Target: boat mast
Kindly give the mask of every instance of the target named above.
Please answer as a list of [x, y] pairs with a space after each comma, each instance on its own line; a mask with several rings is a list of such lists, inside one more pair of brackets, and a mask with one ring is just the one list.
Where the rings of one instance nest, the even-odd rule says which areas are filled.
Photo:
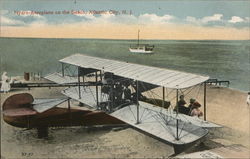
[[138, 30], [138, 39], [137, 44], [139, 47], [139, 34], [140, 30]]

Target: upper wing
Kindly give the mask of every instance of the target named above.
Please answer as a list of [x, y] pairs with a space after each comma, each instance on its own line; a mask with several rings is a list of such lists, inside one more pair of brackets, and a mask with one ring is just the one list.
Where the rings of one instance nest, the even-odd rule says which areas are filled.
[[89, 68], [98, 70], [102, 70], [106, 72], [110, 72], [115, 74], [115, 75], [144, 82], [168, 88], [179, 89], [187, 88], [201, 83], [209, 79], [209, 77], [200, 75], [183, 72], [166, 69], [149, 66], [147, 66], [112, 60], [95, 57], [79, 54], [75, 54], [60, 60], [60, 62], [69, 64], [77, 66], [84, 68]]

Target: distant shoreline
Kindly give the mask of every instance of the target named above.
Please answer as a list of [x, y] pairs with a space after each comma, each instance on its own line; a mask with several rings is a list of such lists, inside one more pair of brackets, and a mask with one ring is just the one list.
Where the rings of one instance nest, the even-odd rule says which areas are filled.
[[[101, 38], [54, 38], [38, 37], [2, 37], [4, 36], [0, 37], [1, 40], [1, 38], [6, 39], [56, 39], [61, 40], [59, 39], [66, 40], [113, 40], [126, 41], [131, 40], [135, 41], [137, 40], [136, 38], [132, 39], [115, 39], [109, 38], [111, 39]], [[202, 41], [222, 41], [235, 42], [240, 41], [238, 42], [243, 41], [250, 41], [250, 39], [244, 40], [228, 40], [220, 39], [222, 40], [214, 39], [209, 39], [211, 40], [205, 39], [191, 39], [187, 40], [181, 39], [142, 39], [140, 40], [147, 41], [182, 41], [180, 42], [188, 41], [197, 41], [195, 42]]]
[[[210, 88], [214, 87], [214, 89], [223, 89], [221, 88], [226, 89], [228, 89], [233, 91], [237, 91], [241, 93], [246, 93], [246, 94], [250, 91], [242, 90], [241, 90], [237, 88], [228, 87], [224, 86], [207, 84]], [[17, 76], [12, 76], [10, 77], [18, 80], [16, 81], [24, 82], [24, 81], [28, 83], [30, 81], [34, 82], [35, 81], [39, 81], [38, 79], [34, 80], [31, 78], [35, 78], [30, 76], [30, 80], [26, 81], [24, 79], [24, 75], [15, 75]], [[43, 77], [39, 77], [41, 78], [40, 82], [41, 81], [45, 79]], [[1, 86], [1, 82], [0, 80], [0, 84]]]

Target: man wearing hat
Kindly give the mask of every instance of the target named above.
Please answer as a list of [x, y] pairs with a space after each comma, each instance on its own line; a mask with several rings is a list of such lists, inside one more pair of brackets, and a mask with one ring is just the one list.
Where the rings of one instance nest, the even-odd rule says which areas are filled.
[[190, 109], [185, 106], [186, 102], [184, 99], [184, 95], [180, 95], [180, 97], [178, 98], [180, 98], [177, 104], [177, 107], [174, 109], [177, 110], [178, 108], [178, 112], [188, 115], [190, 111]]
[[191, 98], [190, 101], [188, 108], [191, 110], [193, 106], [193, 104], [197, 101], [193, 98]]

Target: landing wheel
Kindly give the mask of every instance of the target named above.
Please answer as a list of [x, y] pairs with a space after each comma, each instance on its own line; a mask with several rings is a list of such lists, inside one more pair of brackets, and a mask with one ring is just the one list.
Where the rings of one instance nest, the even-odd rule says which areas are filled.
[[38, 127], [37, 130], [38, 134], [38, 138], [44, 138], [48, 137], [48, 127]]

